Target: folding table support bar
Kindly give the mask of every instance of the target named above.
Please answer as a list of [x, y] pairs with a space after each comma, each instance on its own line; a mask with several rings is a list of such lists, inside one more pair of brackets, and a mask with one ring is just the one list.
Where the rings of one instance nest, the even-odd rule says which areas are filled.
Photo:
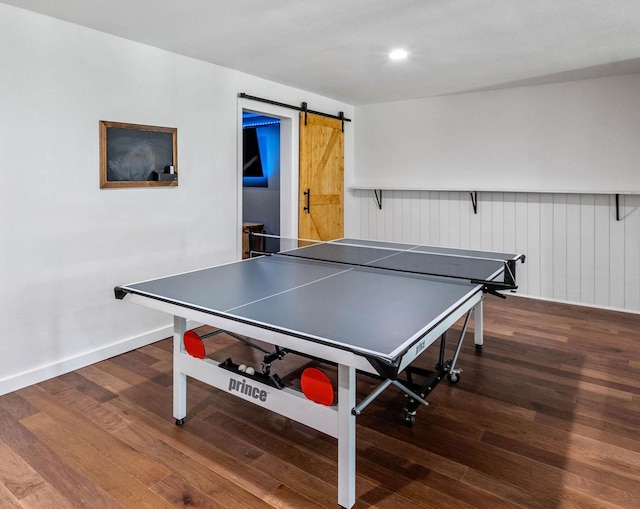
[[428, 407], [429, 403], [413, 391], [401, 383], [396, 380], [387, 379], [381, 384], [371, 393], [357, 405], [352, 410], [352, 414], [356, 416], [360, 415], [363, 410], [387, 388], [391, 385], [394, 385], [406, 394], [418, 402]]

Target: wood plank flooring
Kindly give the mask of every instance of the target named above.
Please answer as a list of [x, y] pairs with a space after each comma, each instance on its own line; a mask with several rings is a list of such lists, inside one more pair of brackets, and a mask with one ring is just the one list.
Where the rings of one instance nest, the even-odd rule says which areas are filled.
[[[546, 302], [511, 296], [506, 302], [489, 296], [485, 304], [485, 348], [476, 353], [470, 331], [458, 365], [464, 370], [458, 385], [440, 384], [429, 398], [430, 406], [419, 408], [415, 427], [409, 429], [402, 421], [404, 399], [396, 388], [389, 389], [357, 418], [357, 502], [355, 508], [640, 508], [640, 316]], [[175, 426], [172, 416], [171, 340], [166, 340], [0, 397], [0, 508], [209, 508], [312, 509], [337, 507], [336, 466], [337, 444], [334, 439], [190, 379], [188, 416], [184, 427]], [[261, 354], [224, 334], [206, 340], [208, 354], [220, 359], [231, 356], [235, 362], [259, 365]], [[289, 356], [272, 367], [287, 383], [295, 385], [307, 360]], [[378, 382], [361, 376], [358, 387], [358, 400], [365, 396]], [[429, 369], [435, 362], [436, 351], [427, 351], [418, 364]]]

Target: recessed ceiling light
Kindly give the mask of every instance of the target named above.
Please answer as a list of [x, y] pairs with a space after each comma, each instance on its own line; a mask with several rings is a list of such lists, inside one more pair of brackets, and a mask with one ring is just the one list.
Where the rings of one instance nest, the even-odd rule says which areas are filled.
[[402, 60], [407, 58], [409, 53], [405, 50], [401, 49], [395, 49], [389, 53], [389, 58], [393, 60]]

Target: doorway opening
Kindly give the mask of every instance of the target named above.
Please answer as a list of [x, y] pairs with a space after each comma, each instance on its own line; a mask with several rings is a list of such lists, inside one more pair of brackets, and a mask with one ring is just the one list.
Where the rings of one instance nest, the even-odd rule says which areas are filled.
[[242, 122], [243, 135], [242, 140], [243, 150], [242, 167], [243, 171], [242, 186], [243, 258], [249, 257], [252, 250], [260, 250], [256, 242], [252, 242], [251, 233], [267, 233], [280, 236], [280, 182], [281, 178], [280, 163], [280, 119], [262, 114], [244, 111]]
[[295, 237], [297, 231], [298, 147], [298, 116], [287, 109], [273, 105], [262, 105], [259, 111], [251, 107], [254, 103], [240, 99], [238, 106], [238, 217], [238, 253], [244, 258], [247, 241], [244, 222], [256, 224], [248, 228], [258, 228], [262, 225], [265, 233], [287, 237]]

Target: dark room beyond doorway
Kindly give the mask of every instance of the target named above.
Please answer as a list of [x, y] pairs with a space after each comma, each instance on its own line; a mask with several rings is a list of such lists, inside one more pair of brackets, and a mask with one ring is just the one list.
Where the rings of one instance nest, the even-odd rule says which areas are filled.
[[265, 233], [280, 235], [280, 119], [251, 112], [243, 111], [243, 180], [242, 206], [243, 224], [250, 223], [254, 225], [262, 225]]

